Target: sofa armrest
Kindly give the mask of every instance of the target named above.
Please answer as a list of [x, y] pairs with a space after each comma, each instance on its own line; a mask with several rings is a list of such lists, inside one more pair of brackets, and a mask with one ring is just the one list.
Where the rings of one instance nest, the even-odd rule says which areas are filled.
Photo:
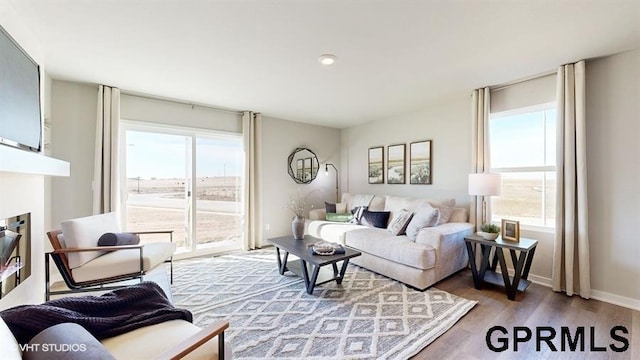
[[218, 342], [219, 346], [218, 353], [219, 359], [224, 359], [224, 332], [229, 326], [228, 322], [220, 320], [206, 327], [197, 333], [191, 336], [172, 348], [163, 352], [158, 358], [161, 359], [181, 359], [202, 345], [216, 336], [218, 336]]
[[317, 208], [319, 209], [314, 209], [310, 210], [309, 215], [309, 219], [312, 220], [326, 220], [326, 209]]
[[456, 223], [447, 223], [432, 227], [423, 229], [417, 234], [416, 243], [422, 244], [433, 247], [436, 252], [436, 282], [450, 275], [467, 266], [468, 260], [465, 246], [464, 237], [473, 233], [475, 227], [471, 224], [458, 222]]

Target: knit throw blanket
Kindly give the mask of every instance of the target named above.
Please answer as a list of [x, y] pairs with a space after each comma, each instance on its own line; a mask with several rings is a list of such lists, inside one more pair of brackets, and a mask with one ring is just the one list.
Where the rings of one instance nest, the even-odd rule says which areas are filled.
[[161, 287], [154, 282], [140, 282], [142, 283], [118, 289], [100, 296], [92, 296], [70, 297], [53, 300], [37, 305], [23, 305], [8, 309], [0, 312], [0, 316], [5, 321], [19, 343], [26, 344], [41, 331], [53, 325], [68, 322], [77, 323], [98, 339], [108, 338], [128, 332], [138, 328], [171, 320], [181, 319], [192, 322], [192, 315], [188, 310], [176, 308], [170, 303]]

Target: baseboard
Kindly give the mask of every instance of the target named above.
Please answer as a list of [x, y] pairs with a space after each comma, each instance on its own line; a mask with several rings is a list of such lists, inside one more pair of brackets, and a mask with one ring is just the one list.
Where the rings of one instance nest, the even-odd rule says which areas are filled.
[[[630, 298], [599, 290], [591, 289], [591, 299], [592, 299], [635, 310], [640, 312], [640, 300]], [[531, 274], [528, 275], [528, 280], [539, 285], [551, 288], [552, 286], [552, 279]], [[514, 271], [511, 269], [508, 270], [510, 276], [514, 276]], [[500, 272], [499, 266], [495, 271]]]

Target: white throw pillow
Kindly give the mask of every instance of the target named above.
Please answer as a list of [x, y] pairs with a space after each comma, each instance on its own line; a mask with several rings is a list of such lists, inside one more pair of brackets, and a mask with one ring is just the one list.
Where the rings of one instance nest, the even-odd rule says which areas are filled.
[[[78, 248], [97, 247], [98, 239], [105, 233], [112, 232], [121, 233], [118, 216], [115, 212], [108, 213], [64, 221], [61, 224], [66, 248]], [[76, 268], [107, 252], [104, 251], [86, 252], [71, 253], [67, 254], [70, 269]]]
[[409, 211], [410, 210], [402, 209], [397, 215], [394, 220], [390, 222], [387, 228], [391, 233], [397, 236], [403, 235], [405, 232], [405, 230], [413, 215], [413, 212]]
[[438, 209], [440, 212], [440, 218], [438, 222], [438, 226], [445, 223], [448, 223], [451, 216], [454, 210], [455, 204], [455, 199], [452, 198], [439, 201], [429, 201], [429, 204], [434, 208]]
[[426, 227], [432, 227], [438, 224], [440, 217], [440, 210], [433, 208], [427, 201], [417, 208], [411, 220], [407, 226], [406, 230], [406, 234], [409, 239], [415, 242], [418, 234], [420, 230]]

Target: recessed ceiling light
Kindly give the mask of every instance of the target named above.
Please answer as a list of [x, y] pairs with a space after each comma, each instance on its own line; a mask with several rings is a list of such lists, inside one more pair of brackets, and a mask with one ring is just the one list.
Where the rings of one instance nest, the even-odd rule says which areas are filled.
[[336, 61], [336, 56], [332, 54], [322, 54], [318, 59], [319, 62], [323, 65], [331, 65], [335, 63]]

